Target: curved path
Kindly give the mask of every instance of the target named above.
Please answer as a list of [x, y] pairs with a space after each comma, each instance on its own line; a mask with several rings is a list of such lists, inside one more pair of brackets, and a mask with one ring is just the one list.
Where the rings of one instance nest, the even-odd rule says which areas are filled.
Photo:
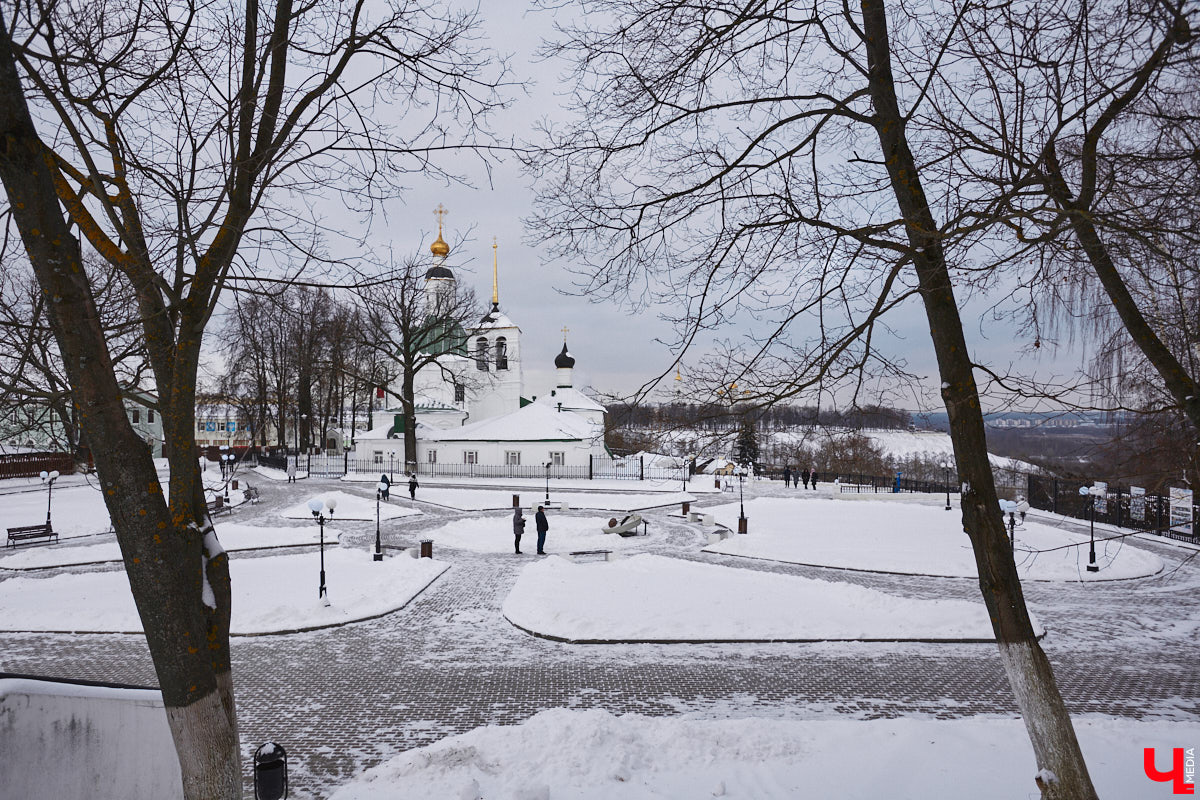
[[[529, 636], [503, 620], [500, 605], [528, 557], [441, 549], [435, 554], [453, 567], [401, 612], [337, 628], [283, 637], [234, 640], [233, 653], [244, 753], [266, 739], [283, 743], [290, 753], [293, 798], [321, 798], [354, 773], [397, 752], [482, 725], [518, 723], [542, 709], [600, 707], [619, 713], [789, 717], [1014, 714], [1016, 710], [993, 644], [837, 644], [567, 645]], [[1071, 712], [1140, 717], [1200, 718], [1200, 642], [1200, 561], [1191, 550], [1138, 539], [1133, 542], [1162, 556], [1168, 569], [1154, 579], [1106, 584], [1032, 584], [1026, 587], [1027, 601], [1050, 629], [1044, 644]], [[154, 676], [144, 641], [138, 636], [0, 634], [0, 671], [154, 685]], [[647, 513], [652, 525], [646, 551], [751, 569], [856, 583], [915, 597], [977, 597], [973, 580], [858, 573], [703, 554], [701, 530], [662, 510]], [[234, 512], [236, 521], [279, 525], [278, 510], [332, 482], [311, 481], [294, 487], [261, 484], [263, 503]], [[468, 515], [417, 502], [426, 515], [384, 523], [385, 543], [414, 546], [423, 530]], [[374, 524], [341, 522], [344, 542], [366, 549], [374, 538]], [[496, 511], [498, 535], [507, 538], [507, 515]], [[713, 597], [711, 603], [737, 603], [737, 597]], [[336, 598], [337, 574], [329, 574], [329, 589]], [[781, 487], [767, 486], [761, 493], [782, 493]], [[554, 552], [553, 529], [547, 547]]]

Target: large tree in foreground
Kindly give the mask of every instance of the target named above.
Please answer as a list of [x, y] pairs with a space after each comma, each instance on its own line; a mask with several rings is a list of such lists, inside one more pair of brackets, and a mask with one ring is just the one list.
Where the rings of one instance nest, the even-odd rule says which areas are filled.
[[[208, 518], [194, 447], [196, 376], [205, 329], [227, 284], [286, 263], [298, 248], [309, 262], [320, 260], [320, 221], [305, 201], [316, 191], [343, 191], [343, 200], [363, 206], [398, 188], [389, 179], [405, 169], [433, 170], [436, 152], [477, 143], [476, 119], [494, 103], [493, 84], [472, 41], [475, 15], [446, 10], [434, 3], [278, 2], [40, 3], [6, 0], [0, 6], [0, 170], [9, 209], [43, 295], [86, 438], [90, 443], [159, 682], [188, 798], [240, 798], [242, 785], [229, 642], [230, 591], [227, 561]], [[160, 401], [170, 475], [169, 497], [162, 492], [152, 461], [128, 422], [92, 286], [82, 266], [81, 241], [121, 274], [135, 296], [141, 334]]]
[[[767, 403], [862, 380], [862, 375], [903, 368], [881, 358], [876, 340], [887, 335], [886, 314], [910, 296], [921, 299], [933, 347], [962, 490], [962, 524], [975, 552], [981, 594], [989, 612], [1001, 658], [1038, 760], [1036, 781], [1046, 798], [1094, 799], [1093, 787], [1051, 667], [1032, 627], [1001, 516], [987, 451], [974, 363], [964, 335], [959, 295], [987, 286], [978, 255], [1000, 246], [994, 196], [940, 166], [953, 157], [924, 118], [938, 75], [956, 68], [942, 59], [961, 34], [965, 7], [865, 0], [859, 6], [819, 1], [804, 5], [774, 0], [693, 3], [615, 0], [585, 3], [584, 20], [551, 49], [576, 64], [576, 122], [548, 132], [549, 142], [532, 164], [543, 180], [538, 229], [548, 231], [560, 249], [582, 261], [586, 290], [629, 297], [629, 286], [660, 293], [679, 313], [682, 348], [725, 320], [752, 319], [747, 346], [718, 359], [734, 368], [714, 374], [713, 387], [736, 380]], [[904, 60], [893, 58], [893, 42], [908, 43]], [[970, 97], [955, 112], [969, 113]]]

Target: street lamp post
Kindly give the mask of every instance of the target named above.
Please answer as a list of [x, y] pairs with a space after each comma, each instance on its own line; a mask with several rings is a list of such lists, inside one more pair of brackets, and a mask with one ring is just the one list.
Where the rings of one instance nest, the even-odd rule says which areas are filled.
[[54, 482], [61, 474], [57, 471], [41, 471], [40, 476], [42, 482], [47, 484], [48, 489], [47, 506], [47, 515], [46, 526], [49, 531], [51, 528], [51, 507], [52, 489]]
[[944, 478], [946, 489], [946, 504], [944, 510], [951, 511], [950, 492], [949, 475], [950, 471], [949, 464], [944, 464]]
[[375, 549], [373, 556], [373, 560], [378, 561], [383, 561], [383, 556], [381, 546], [380, 521], [380, 502], [383, 495], [390, 488], [387, 483], [380, 481], [377, 485], [377, 519]]
[[549, 507], [549, 485], [552, 462], [548, 461], [545, 465], [546, 474], [545, 495], [545, 505]]
[[1096, 496], [1093, 489], [1089, 489], [1089, 487], [1080, 487], [1079, 492], [1080, 496], [1086, 496], [1090, 495], [1089, 518], [1090, 539], [1089, 560], [1086, 570], [1090, 572], [1098, 572], [1099, 568], [1096, 562], [1094, 535], [1094, 520]]
[[328, 519], [332, 520], [337, 501], [332, 497], [327, 499], [313, 498], [308, 502], [308, 506], [320, 527], [320, 571], [319, 598], [324, 599], [325, 605], [329, 605], [326, 587], [326, 575], [324, 561], [324, 526], [327, 520], [323, 510], [328, 509]]
[[744, 512], [744, 487], [745, 467], [739, 467], [737, 473], [739, 480], [739, 497], [740, 511], [738, 525], [738, 534], [744, 534], [748, 533], [748, 521]]

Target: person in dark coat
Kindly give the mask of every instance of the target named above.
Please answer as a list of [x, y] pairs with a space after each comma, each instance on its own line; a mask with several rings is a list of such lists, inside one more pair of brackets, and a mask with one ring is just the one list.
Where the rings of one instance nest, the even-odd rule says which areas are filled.
[[809, 479], [811, 483], [811, 488], [816, 491], [818, 479], [818, 474], [814, 466], [810, 471]]
[[545, 555], [544, 546], [547, 532], [549, 528], [547, 517], [543, 506], [539, 506], [535, 516], [535, 522], [537, 533], [537, 554]]
[[388, 502], [390, 493], [390, 480], [386, 474], [381, 474], [380, 482], [384, 487], [381, 491], [381, 499]]
[[514, 509], [513, 522], [514, 544], [516, 554], [521, 554], [520, 543], [525, 527], [526, 522], [522, 510], [519, 506]]
[[415, 493], [419, 485], [416, 476], [414, 472], [410, 477], [408, 484], [410, 495], [410, 499], [415, 500]]
[[789, 487], [790, 485], [792, 474], [790, 467], [790, 465], [786, 465], [783, 473], [783, 477], [785, 484], [785, 488]]
[[811, 472], [809, 468], [804, 468], [801, 473], [801, 477], [803, 481], [804, 488], [809, 488], [809, 484]]

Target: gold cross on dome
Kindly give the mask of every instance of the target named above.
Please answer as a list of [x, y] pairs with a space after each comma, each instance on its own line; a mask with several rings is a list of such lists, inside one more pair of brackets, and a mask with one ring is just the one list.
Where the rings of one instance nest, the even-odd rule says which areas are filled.
[[566, 335], [569, 331], [568, 327], [564, 326], [561, 330], [564, 335], [564, 342], [566, 339]]
[[439, 205], [435, 208], [433, 212], [439, 223], [439, 227], [442, 225], [443, 219], [448, 212], [440, 202]]

